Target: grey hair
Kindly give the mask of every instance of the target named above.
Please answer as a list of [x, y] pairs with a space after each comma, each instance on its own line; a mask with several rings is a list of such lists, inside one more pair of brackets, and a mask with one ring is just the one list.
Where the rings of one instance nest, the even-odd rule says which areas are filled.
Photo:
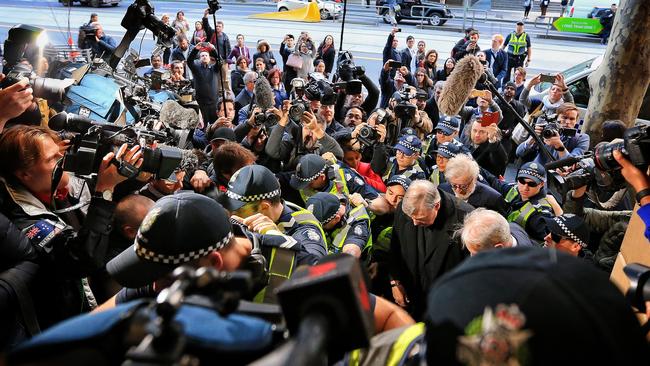
[[458, 154], [458, 155], [450, 159], [447, 163], [444, 174], [448, 182], [451, 179], [465, 177], [471, 177], [475, 181], [477, 180], [480, 170], [479, 166], [473, 158], [468, 155], [464, 154]]
[[471, 245], [476, 248], [476, 252], [495, 248], [495, 244], [502, 243], [512, 245], [512, 238], [509, 225], [506, 219], [501, 215], [495, 211], [490, 210], [483, 208], [477, 208], [465, 216], [463, 226], [456, 232], [460, 237], [461, 241], [465, 247]]
[[445, 81], [440, 80], [438, 81], [434, 84], [434, 90], [441, 89], [444, 87]]
[[436, 204], [440, 202], [441, 198], [440, 194], [435, 184], [427, 180], [415, 180], [409, 187], [404, 196], [402, 202], [402, 211], [410, 217], [417, 208], [421, 207], [425, 209], [433, 209]]
[[246, 84], [247, 83], [255, 80], [257, 76], [257, 73], [252, 71], [247, 71], [243, 78], [243, 80]]

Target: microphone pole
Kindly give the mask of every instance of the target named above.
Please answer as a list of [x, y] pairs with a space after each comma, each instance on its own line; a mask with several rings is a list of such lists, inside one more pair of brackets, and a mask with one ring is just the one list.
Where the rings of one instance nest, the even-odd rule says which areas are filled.
[[[345, 21], [347, 10], [347, 0], [344, 0], [343, 9], [343, 14], [341, 28], [340, 43], [339, 50], [342, 51], [343, 49], [343, 41], [344, 33]], [[333, 17], [337, 16], [335, 15], [337, 14], [333, 14]]]
[[[216, 13], [217, 9], [212, 13], [214, 30], [215, 34], [215, 46], [218, 58], [217, 62], [218, 64], [221, 60], [221, 64], [219, 72], [221, 84], [221, 88], [222, 100], [224, 114], [227, 118], [227, 113], [225, 93], [225, 85], [223, 71], [223, 62], [226, 62], [226, 60], [221, 58], [219, 47], [219, 43], [218, 34], [216, 27], [217, 26], [216, 19]], [[225, 54], [224, 57], [228, 57]], [[218, 116], [218, 110], [217, 113]], [[225, 33], [224, 36], [225, 38]]]
[[553, 162], [557, 160], [552, 156], [551, 152], [546, 149], [544, 144], [540, 137], [536, 134], [534, 129], [527, 123], [505, 99], [498, 91], [494, 84], [489, 80], [485, 74], [481, 78], [485, 79], [484, 83], [488, 88], [493, 95], [502, 102], [506, 109], [514, 115], [518, 123], [526, 130], [536, 143], [542, 153], [550, 161], [548, 162]]

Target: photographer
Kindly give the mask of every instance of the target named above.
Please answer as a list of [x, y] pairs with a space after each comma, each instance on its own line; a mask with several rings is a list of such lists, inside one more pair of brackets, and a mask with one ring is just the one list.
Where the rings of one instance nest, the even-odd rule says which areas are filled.
[[396, 91], [401, 91], [406, 84], [415, 85], [413, 77], [405, 66], [400, 67], [394, 74], [394, 76], [391, 76], [391, 65], [392, 59], [385, 62], [380, 74], [380, 79], [381, 97], [380, 108], [387, 108], [390, 99]]
[[[209, 23], [208, 19], [209, 9], [205, 9], [202, 20], [203, 28], [209, 41], [209, 43], [218, 48], [218, 54], [222, 59], [226, 59], [230, 55], [232, 48], [228, 36], [223, 32], [224, 28], [224, 24], [221, 20], [216, 22], [216, 28], [214, 31]], [[224, 79], [219, 81], [219, 91], [223, 87], [227, 91], [231, 91], [229, 70], [227, 62], [221, 62], [219, 66]], [[221, 85], [223, 81], [224, 85]]]
[[[577, 120], [579, 116], [579, 109], [572, 103], [565, 103], [557, 108], [557, 119], [559, 124], [553, 121], [549, 121], [544, 124], [540, 123], [535, 123], [535, 133], [542, 137], [546, 148], [556, 160], [563, 159], [573, 156], [579, 156], [585, 153], [589, 149], [590, 139], [589, 135], [576, 132], [576, 128]], [[547, 157], [539, 151], [539, 148], [532, 136], [529, 138], [518, 146], [516, 150], [516, 156], [523, 158], [536, 151], [537, 153], [533, 161], [542, 164], [548, 163]]]
[[99, 23], [92, 23], [87, 27], [91, 27], [95, 29], [95, 35], [87, 35], [84, 42], [84, 48], [91, 48], [95, 57], [101, 57], [102, 59], [107, 60], [111, 57], [117, 46], [116, 41], [111, 37], [104, 33], [103, 28]]
[[621, 167], [621, 173], [628, 183], [633, 187], [636, 192], [636, 199], [640, 207], [637, 212], [637, 213], [646, 225], [645, 235], [650, 241], [650, 179], [647, 173], [644, 173], [635, 166], [619, 151], [615, 150], [612, 154]]
[[350, 107], [359, 107], [363, 109], [366, 114], [371, 114], [379, 101], [380, 91], [373, 81], [365, 74], [365, 70], [360, 70], [360, 67], [354, 65], [354, 69], [348, 71], [352, 65], [348, 64], [345, 66], [341, 65], [337, 71], [339, 79], [349, 83], [352, 79], [360, 80], [362, 85], [367, 91], [367, 96], [364, 95], [360, 87], [357, 94], [356, 90], [350, 90], [349, 84], [339, 92], [339, 96], [336, 101], [335, 110], [337, 120], [342, 120]]
[[330, 152], [339, 160], [343, 160], [343, 152], [341, 148], [334, 138], [326, 134], [325, 127], [319, 123], [315, 115], [309, 111], [304, 111], [298, 125], [289, 119], [288, 114], [288, 108], [283, 108], [282, 112], [278, 111], [280, 115], [280, 119], [278, 123], [271, 131], [265, 149], [266, 153], [272, 158], [284, 163], [284, 170], [290, 171], [295, 169], [298, 159], [303, 155], [311, 153], [319, 155]]
[[114, 206], [112, 192], [117, 184], [128, 179], [119, 174], [115, 165], [111, 164], [112, 160], [122, 161], [138, 167], [142, 164], [141, 153], [138, 146], [128, 150], [125, 143], [116, 154], [111, 152], [104, 157], [99, 168], [93, 196], [85, 216], [78, 209], [57, 214], [55, 208], [71, 207], [77, 201], [69, 195], [68, 187], [69, 177], [64, 171], [53, 193], [52, 176], [63, 153], [60, 137], [46, 127], [16, 126], [4, 132], [0, 140], [0, 155], [4, 157], [0, 162], [1, 183], [7, 195], [2, 210], [17, 227], [23, 230], [36, 252], [43, 276], [39, 277], [32, 292], [39, 323], [44, 328], [80, 312], [90, 310], [95, 304], [87, 280], [83, 278], [96, 272], [104, 266], [111, 231]]
[[[533, 100], [529, 97], [530, 91], [532, 88], [541, 83], [541, 79], [542, 75], [540, 74], [531, 79], [519, 96], [519, 101], [521, 102], [528, 108], [531, 118], [536, 118], [542, 114], [549, 115], [555, 114], [557, 109], [561, 105], [565, 103], [573, 103], [574, 101], [573, 97], [566, 84], [563, 75], [559, 73], [555, 76], [555, 81], [549, 90], [548, 95], [545, 95], [541, 100]], [[533, 110], [531, 110], [534, 102], [538, 106]]]

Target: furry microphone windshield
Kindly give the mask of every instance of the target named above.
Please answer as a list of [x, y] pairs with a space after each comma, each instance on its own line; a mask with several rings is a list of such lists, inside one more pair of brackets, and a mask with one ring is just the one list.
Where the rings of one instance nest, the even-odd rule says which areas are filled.
[[461, 59], [457, 64], [454, 69], [445, 82], [440, 96], [438, 100], [438, 104], [440, 112], [451, 117], [457, 115], [468, 99], [476, 84], [484, 73], [484, 68], [477, 57], [472, 55], [468, 55]]

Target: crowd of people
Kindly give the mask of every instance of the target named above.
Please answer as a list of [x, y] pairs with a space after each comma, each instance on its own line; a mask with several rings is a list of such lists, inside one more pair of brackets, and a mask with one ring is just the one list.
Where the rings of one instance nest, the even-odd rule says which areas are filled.
[[[172, 22], [166, 14], [160, 19], [178, 31], [172, 48], [151, 56], [151, 65], [141, 72], [145, 76], [156, 70], [170, 71], [172, 80], [192, 80], [202, 122], [193, 132], [193, 148], [185, 151], [180, 165], [170, 177], [153, 177], [143, 173], [127, 181], [112, 160], [138, 167], [142, 164], [142, 148], [124, 146], [104, 157], [91, 189], [78, 177], [58, 171], [68, 143], [41, 121], [41, 112], [29, 123], [13, 123], [39, 108], [25, 81], [0, 90], [0, 152], [2, 271], [19, 269], [26, 277], [33, 308], [29, 314], [11, 292], [0, 286], [3, 346], [13, 346], [34, 333], [81, 313], [105, 310], [135, 299], [155, 297], [168, 283], [164, 279], [177, 265], [206, 266], [225, 271], [247, 269], [252, 256], [263, 254], [268, 275], [251, 301], [276, 304], [275, 290], [300, 266], [313, 266], [331, 254], [343, 253], [357, 258], [368, 273], [377, 333], [425, 321], [444, 324], [442, 309], [463, 308], [469, 298], [482, 295], [476, 284], [460, 290], [464, 297], [441, 295], [454, 290], [452, 272], [471, 272], [471, 257], [497, 258], [504, 248], [527, 248], [526, 255], [543, 263], [544, 253], [573, 256], [584, 262], [567, 271], [611, 272], [636, 199], [641, 206], [637, 213], [650, 225], [650, 178], [618, 151], [612, 154], [629, 186], [587, 182], [566, 193], [555, 182], [572, 174], [580, 165], [548, 170], [543, 166], [552, 159], [579, 157], [590, 150], [590, 136], [580, 131], [579, 113], [562, 73], [554, 76], [547, 94], [531, 98], [531, 90], [543, 81], [543, 75], [526, 75], [533, 56], [533, 45], [523, 22], [517, 22], [510, 35], [492, 34], [483, 42], [479, 31], [469, 28], [447, 56], [426, 47], [426, 42], [407, 35], [403, 48], [396, 27], [387, 35], [379, 80], [371, 80], [348, 52], [337, 51], [332, 34], [317, 42], [306, 32], [285, 35], [277, 50], [263, 38], [250, 50], [242, 33], [235, 36], [232, 44], [224, 22], [210, 23], [207, 9], [203, 18], [192, 25], [180, 10]], [[477, 83], [458, 115], [441, 115], [438, 103], [455, 68], [468, 57], [479, 60], [488, 79]], [[95, 17], [88, 25], [98, 30], [90, 45], [96, 55], [110, 55], [116, 46]], [[621, 121], [607, 121], [600, 139], [606, 143], [622, 137], [627, 126]], [[261, 93], [270, 88], [273, 101], [265, 107]], [[517, 296], [482, 305], [514, 304]], [[523, 116], [539, 138], [530, 135], [521, 125]], [[549, 302], [546, 293], [531, 301]], [[609, 330], [592, 330], [601, 335]]]

